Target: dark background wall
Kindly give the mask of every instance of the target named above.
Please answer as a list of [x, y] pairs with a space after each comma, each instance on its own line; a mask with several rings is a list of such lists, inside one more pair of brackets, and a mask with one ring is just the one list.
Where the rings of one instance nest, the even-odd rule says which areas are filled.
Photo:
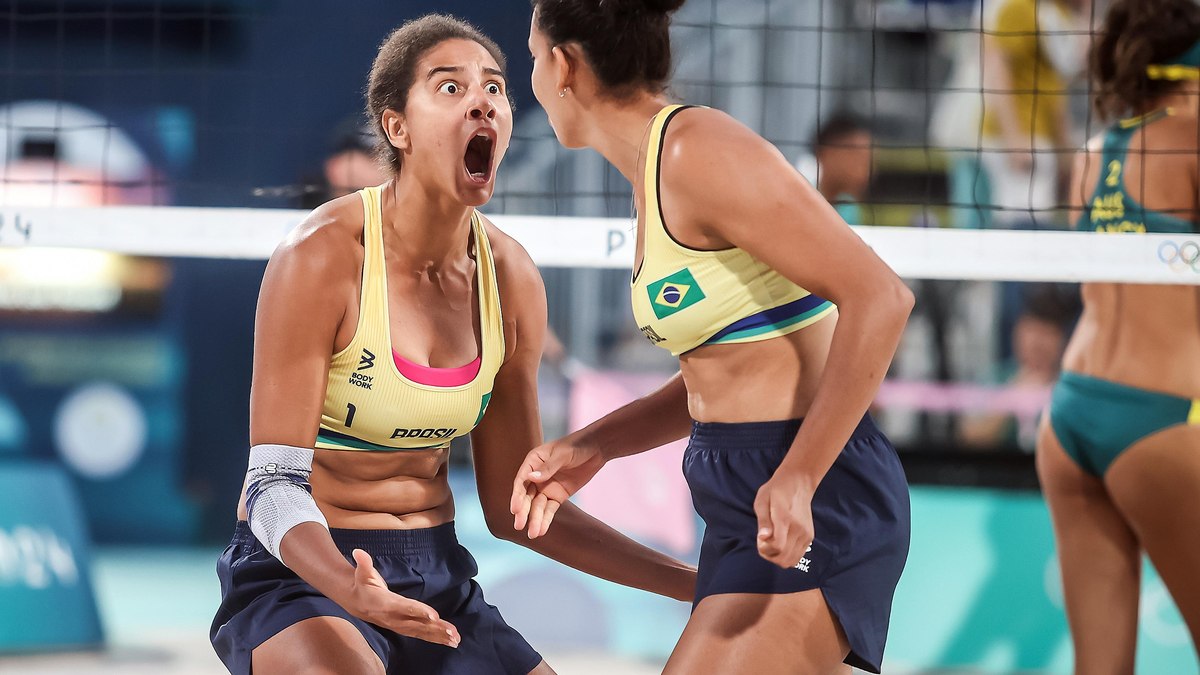
[[[335, 124], [362, 109], [362, 92], [376, 48], [391, 29], [428, 11], [431, 3], [406, 0], [257, 0], [189, 0], [121, 2], [11, 0], [0, 24], [0, 104], [23, 99], [52, 99], [77, 103], [97, 111], [133, 136], [168, 177], [175, 204], [214, 206], [286, 206], [291, 202], [273, 189], [257, 196], [254, 188], [291, 186], [320, 162]], [[520, 110], [536, 105], [529, 94], [526, 41], [531, 11], [527, 0], [441, 0], [437, 10], [472, 21], [495, 39], [509, 57], [510, 84]]]

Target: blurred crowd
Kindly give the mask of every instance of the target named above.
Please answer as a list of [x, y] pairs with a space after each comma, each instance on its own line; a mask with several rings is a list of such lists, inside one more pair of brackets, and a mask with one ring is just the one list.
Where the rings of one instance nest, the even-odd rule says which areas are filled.
[[[924, 206], [910, 224], [962, 228], [1042, 229], [1067, 227], [1063, 202], [1070, 154], [1083, 142], [1088, 130], [1084, 78], [1091, 27], [1104, 8], [1099, 0], [1035, 0], [988, 0], [961, 4], [975, 8], [968, 25], [979, 29], [946, 31], [935, 38], [950, 69], [938, 90], [926, 136], [944, 171], [945, 199]], [[919, 300], [910, 342], [900, 353], [893, 376], [898, 381], [973, 384], [981, 387], [1022, 386], [1036, 399], [1046, 395], [1078, 307], [1073, 288], [1056, 285], [915, 282]], [[0, 138], [0, 205], [172, 204], [172, 186], [155, 154], [142, 150], [133, 136], [89, 109], [59, 102], [27, 101], [0, 106], [0, 126], [9, 132]], [[847, 222], [858, 225], [882, 224], [874, 209], [878, 142], [876, 120], [851, 109], [821, 111], [806, 151], [795, 164]], [[350, 114], [316, 142], [325, 148], [321, 161], [297, 170], [295, 184], [283, 190], [292, 207], [307, 208], [387, 178], [374, 156], [375, 136], [358, 114]], [[968, 446], [1031, 449], [1036, 419], [1010, 410], [982, 409], [943, 414], [932, 410], [907, 411], [914, 438]], [[599, 337], [601, 358], [593, 366], [638, 371], [672, 368], [633, 331], [614, 330]], [[555, 377], [566, 382], [578, 366], [553, 332], [547, 358]]]

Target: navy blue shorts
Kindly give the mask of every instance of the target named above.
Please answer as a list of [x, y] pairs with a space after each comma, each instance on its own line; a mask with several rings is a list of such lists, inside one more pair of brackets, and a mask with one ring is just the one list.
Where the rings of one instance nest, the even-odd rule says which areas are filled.
[[819, 588], [850, 642], [849, 665], [875, 673], [880, 671], [894, 592], [907, 558], [910, 533], [910, 508], [907, 481], [893, 446], [866, 416], [816, 490], [812, 503], [815, 540], [798, 567], [785, 570], [762, 558], [757, 551], [757, 520], [753, 505], [759, 488], [771, 477], [787, 453], [802, 421], [798, 420], [755, 423], [695, 423], [682, 465], [696, 509], [706, 524], [699, 562], [695, 604], [710, 595], [726, 593], [785, 594]]
[[332, 538], [349, 561], [353, 549], [360, 548], [371, 554], [376, 568], [394, 592], [430, 605], [460, 632], [461, 642], [458, 649], [406, 637], [356, 618], [308, 584], [263, 548], [244, 521], [238, 523], [231, 543], [216, 565], [223, 595], [209, 636], [219, 657], [233, 675], [250, 674], [252, 650], [285, 628], [307, 619], [324, 616], [344, 618], [356, 627], [382, 661], [387, 673], [527, 675], [543, 659], [503, 618], [497, 609], [486, 603], [479, 585], [473, 580], [478, 568], [471, 554], [458, 543], [452, 523], [422, 530], [331, 530]]

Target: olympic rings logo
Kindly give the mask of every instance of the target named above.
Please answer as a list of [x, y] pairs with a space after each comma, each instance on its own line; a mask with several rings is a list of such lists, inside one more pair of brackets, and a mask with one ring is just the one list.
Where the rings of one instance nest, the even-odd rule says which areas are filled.
[[1169, 240], [1161, 243], [1158, 248], [1158, 256], [1160, 261], [1168, 265], [1173, 271], [1182, 272], [1189, 269], [1200, 274], [1200, 242], [1194, 241], [1185, 241], [1181, 243]]

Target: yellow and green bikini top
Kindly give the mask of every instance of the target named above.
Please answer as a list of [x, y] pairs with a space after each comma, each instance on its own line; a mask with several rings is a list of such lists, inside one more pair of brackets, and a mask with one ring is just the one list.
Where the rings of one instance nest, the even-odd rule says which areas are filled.
[[472, 215], [471, 224], [476, 254], [477, 288], [481, 329], [481, 354], [474, 362], [458, 368], [433, 368], [409, 362], [392, 350], [382, 231], [380, 187], [360, 190], [364, 206], [364, 259], [358, 323], [352, 342], [332, 357], [316, 448], [332, 450], [381, 451], [423, 450], [448, 446], [452, 439], [468, 434], [481, 420], [491, 396], [495, 376], [503, 362], [505, 351], [501, 310], [495, 267], [487, 234], [477, 212]]
[[[1101, 165], [1102, 173], [1092, 196], [1076, 224], [1077, 229], [1108, 233], [1185, 233], [1200, 232], [1200, 225], [1167, 213], [1147, 209], [1136, 201], [1125, 188], [1123, 171], [1129, 145], [1134, 135], [1139, 129], [1175, 113], [1170, 107], [1140, 116], [1120, 121], [1107, 131], [1103, 139]], [[1146, 74], [1149, 79], [1160, 81], [1200, 81], [1200, 41], [1196, 41], [1185, 53], [1163, 63], [1148, 65]]]
[[671, 105], [659, 112], [652, 121], [645, 155], [644, 190], [645, 194], [644, 247], [641, 265], [635, 272], [631, 284], [633, 313], [642, 333], [655, 344], [677, 356], [702, 345], [753, 342], [785, 335], [817, 322], [834, 311], [834, 304], [805, 290], [741, 249], [697, 250], [676, 241], [664, 223], [660, 200], [660, 160], [667, 128], [674, 116], [689, 106]]
[[1125, 188], [1124, 166], [1133, 135], [1141, 128], [1174, 114], [1173, 109], [1165, 108], [1138, 117], [1122, 120], [1108, 130], [1103, 139], [1101, 163], [1102, 173], [1094, 191], [1076, 226], [1080, 230], [1092, 230], [1102, 233], [1185, 233], [1200, 232], [1197, 224], [1171, 214], [1144, 208]]

